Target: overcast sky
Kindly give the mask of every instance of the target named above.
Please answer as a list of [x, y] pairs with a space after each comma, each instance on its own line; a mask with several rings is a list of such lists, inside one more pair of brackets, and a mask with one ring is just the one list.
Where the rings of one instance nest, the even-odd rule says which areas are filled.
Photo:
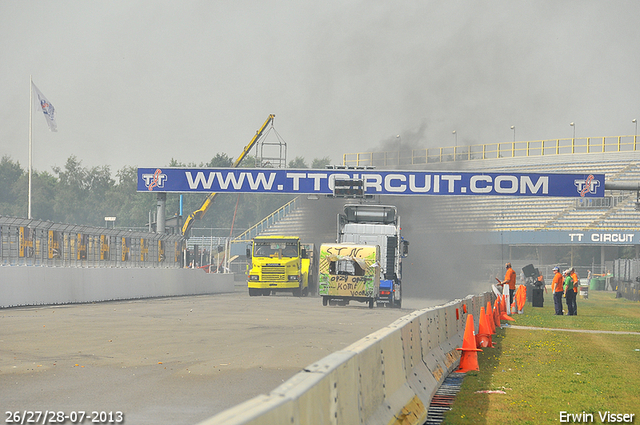
[[52, 166], [63, 166], [70, 155], [76, 155], [85, 166], [108, 165], [114, 172], [126, 165], [145, 167], [166, 166], [172, 157], [182, 162], [205, 162], [222, 151], [235, 159], [269, 115], [276, 114], [275, 128], [288, 146], [288, 159], [303, 155], [307, 161], [326, 156], [340, 164], [343, 153], [377, 149], [401, 135], [401, 143], [421, 148], [454, 145], [453, 129], [457, 131], [459, 145], [513, 140], [513, 124], [517, 141], [573, 137], [569, 122], [575, 122], [576, 137], [631, 135], [636, 131], [632, 119], [640, 119], [640, 1], [512, 1], [376, 1], [372, 0], [308, 1], [119, 1], [22, 1], [0, 0], [0, 156], [7, 155], [24, 166], [28, 164], [29, 76], [56, 108], [58, 133], [50, 133], [41, 112], [33, 115], [34, 168], [50, 172]]

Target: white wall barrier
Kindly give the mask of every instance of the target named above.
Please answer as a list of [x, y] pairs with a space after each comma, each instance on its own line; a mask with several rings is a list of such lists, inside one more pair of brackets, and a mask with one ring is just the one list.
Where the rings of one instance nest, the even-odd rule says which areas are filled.
[[421, 424], [425, 422], [431, 399], [446, 376], [458, 366], [461, 354], [455, 349], [462, 346], [467, 314], [473, 313], [476, 333], [480, 308], [493, 301], [491, 292], [486, 292], [437, 307], [416, 311], [373, 333], [342, 350], [333, 353], [308, 367], [266, 395], [260, 395], [203, 421], [199, 425], [260, 425], [283, 424], [303, 425], [346, 424], [386, 425], [393, 424]]
[[156, 268], [75, 268], [19, 266], [0, 267], [0, 308], [18, 306], [77, 303], [184, 295], [195, 295], [228, 292], [234, 292], [233, 274], [208, 274], [198, 269]]

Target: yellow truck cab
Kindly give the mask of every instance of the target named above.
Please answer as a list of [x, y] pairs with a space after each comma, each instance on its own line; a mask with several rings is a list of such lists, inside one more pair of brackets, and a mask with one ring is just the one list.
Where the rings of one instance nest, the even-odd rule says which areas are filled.
[[299, 237], [289, 236], [258, 236], [253, 239], [251, 245], [247, 250], [247, 257], [251, 262], [248, 277], [248, 290], [250, 296], [269, 295], [273, 292], [292, 292], [294, 296], [307, 296], [309, 292], [309, 273], [310, 261], [305, 250], [301, 245]]
[[345, 243], [341, 244], [321, 244], [320, 252], [318, 280], [319, 294], [323, 300], [323, 305], [348, 305], [350, 301], [367, 302], [372, 309], [379, 293], [380, 277], [380, 249], [378, 245], [359, 245]]

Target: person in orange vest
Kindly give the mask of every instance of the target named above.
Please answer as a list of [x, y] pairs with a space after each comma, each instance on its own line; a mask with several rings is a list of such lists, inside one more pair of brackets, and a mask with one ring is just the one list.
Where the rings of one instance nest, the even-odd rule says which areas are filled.
[[552, 281], [552, 289], [554, 301], [555, 311], [555, 315], [563, 315], [563, 310], [562, 299], [564, 291], [563, 290], [563, 277], [559, 270], [559, 267], [553, 267], [554, 277]]
[[505, 263], [506, 271], [504, 281], [501, 282], [502, 285], [508, 284], [510, 298], [509, 305], [513, 304], [513, 300], [516, 287], [516, 274], [512, 267], [511, 262]]
[[579, 291], [579, 278], [576, 272], [574, 267], [573, 266], [570, 270], [570, 274], [572, 278], [574, 285], [574, 291], [576, 294], [574, 297], [574, 302], [573, 311], [574, 315], [577, 315], [577, 294]]

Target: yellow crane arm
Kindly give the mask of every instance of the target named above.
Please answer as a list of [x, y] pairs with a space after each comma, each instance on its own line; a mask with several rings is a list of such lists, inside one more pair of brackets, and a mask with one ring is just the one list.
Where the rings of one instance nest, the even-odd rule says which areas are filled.
[[[215, 192], [209, 194], [200, 208], [187, 216], [182, 228], [182, 233], [185, 237], [193, 225], [195, 219], [200, 219], [204, 216], [208, 209], [212, 204], [217, 193]], [[269, 124], [272, 123], [275, 116], [274, 114], [270, 114], [268, 118], [254, 136], [248, 145], [244, 147], [243, 151], [236, 160], [232, 166], [233, 168], [237, 168], [241, 162], [247, 155], [262, 135]]]

